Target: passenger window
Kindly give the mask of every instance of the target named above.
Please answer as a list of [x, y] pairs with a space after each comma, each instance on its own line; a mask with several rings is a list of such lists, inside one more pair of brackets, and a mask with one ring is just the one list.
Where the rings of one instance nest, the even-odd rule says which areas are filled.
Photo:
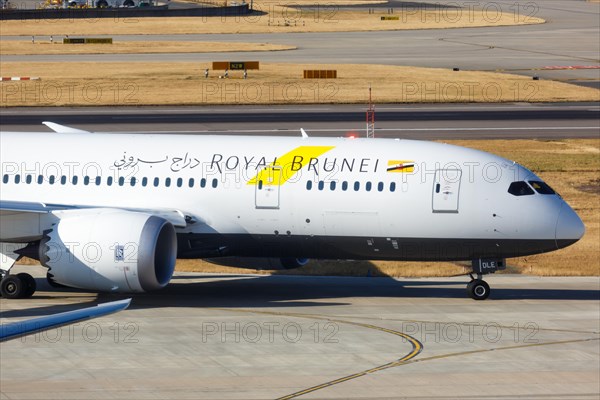
[[512, 182], [509, 187], [508, 190], [509, 193], [515, 196], [533, 195], [534, 191], [529, 186], [526, 182], [522, 181], [518, 181], [516, 182]]
[[44, 176], [40, 174], [39, 176], [38, 174], [37, 182], [38, 184], [42, 184], [44, 179], [43, 177]]
[[216, 179], [213, 179], [212, 183], [212, 187], [215, 188], [217, 188], [218, 184], [218, 179], [214, 178]]
[[318, 188], [319, 190], [323, 190], [324, 188], [324, 181], [319, 181], [318, 184]]
[[348, 189], [348, 183], [347, 181], [343, 181], [342, 184], [342, 190], [345, 191]]
[[396, 189], [396, 184], [395, 182], [391, 182], [390, 185], [390, 192], [394, 192]]
[[171, 183], [171, 178], [167, 177], [165, 180], [165, 185], [166, 187], [170, 187]]
[[50, 175], [49, 178], [49, 182], [50, 184], [54, 184], [55, 182], [55, 177], [54, 175]]
[[111, 186], [113, 182], [113, 177], [109, 176], [107, 179], [107, 186]]
[[31, 175], [27, 175], [26, 178], [26, 182], [27, 184], [31, 184], [32, 180], [32, 176]]
[[60, 183], [63, 185], [65, 185], [67, 181], [67, 177], [63, 175], [62, 177], [61, 175]]
[[262, 190], [263, 186], [263, 181], [261, 180], [259, 180], [258, 185], [258, 190]]
[[200, 187], [203, 188], [206, 186], [206, 179], [204, 178], [203, 177], [200, 181]]
[[85, 186], [89, 185], [90, 180], [89, 176], [85, 176], [84, 179], [84, 185], [87, 185]]
[[153, 183], [154, 187], [158, 187], [160, 183], [160, 181], [158, 177], [155, 177]]
[[148, 183], [148, 179], [147, 177], [143, 177], [142, 180], [142, 186], [145, 187], [146, 187]]
[[367, 182], [366, 185], [366, 191], [371, 191], [372, 186], [371, 182]]
[[193, 187], [195, 182], [194, 178], [190, 178], [189, 181], [188, 185], [191, 189]]
[[132, 177], [130, 181], [130, 184], [132, 187], [136, 185], [136, 178], [134, 177]]
[[306, 188], [307, 190], [311, 190], [312, 188], [312, 181], [308, 180], [306, 184]]
[[8, 174], [4, 174], [3, 177], [3, 183], [6, 183], [4, 184], [8, 183], [9, 178]]
[[541, 194], [548, 195], [555, 194], [556, 192], [548, 185], [545, 182], [541, 181], [528, 181], [535, 191]]
[[72, 184], [75, 185], [77, 185], [78, 181], [78, 177], [77, 176], [73, 176], [72, 180]]
[[355, 191], [359, 191], [360, 189], [360, 182], [356, 181], [354, 184], [354, 189]]
[[118, 182], [119, 186], [123, 186], [124, 184], [125, 178], [123, 177], [119, 177]]
[[182, 187], [183, 183], [183, 179], [182, 178], [178, 178], [177, 181], [177, 187]]
[[333, 191], [336, 189], [336, 183], [337, 182], [333, 181], [331, 182], [330, 183], [330, 190]]
[[95, 180], [95, 183], [98, 187], [101, 183], [101, 177], [99, 176], [97, 176]]
[[379, 182], [378, 185], [378, 191], [381, 192], [382, 192], [384, 188], [384, 184], [383, 182]]
[[19, 184], [21, 179], [20, 175], [15, 175], [14, 179], [14, 183], [17, 184]]

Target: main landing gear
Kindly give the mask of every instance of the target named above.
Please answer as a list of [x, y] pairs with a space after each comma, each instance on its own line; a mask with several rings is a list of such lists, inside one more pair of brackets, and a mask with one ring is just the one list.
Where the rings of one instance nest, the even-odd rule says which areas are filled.
[[15, 275], [1, 274], [0, 289], [0, 295], [5, 298], [12, 299], [29, 298], [36, 292], [36, 281], [32, 276], [26, 273], [20, 273]]
[[[472, 261], [472, 272], [468, 274], [471, 278], [471, 280], [467, 285], [467, 292], [470, 297], [475, 300], [484, 300], [488, 298], [490, 294], [490, 286], [482, 279], [483, 275], [493, 273], [498, 270], [502, 270], [506, 268], [506, 264], [505, 259], [477, 259]], [[476, 273], [476, 278], [472, 276]]]

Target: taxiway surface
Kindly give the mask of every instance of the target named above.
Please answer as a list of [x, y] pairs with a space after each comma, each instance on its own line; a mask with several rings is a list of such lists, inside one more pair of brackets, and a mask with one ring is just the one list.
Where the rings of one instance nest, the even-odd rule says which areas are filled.
[[[453, 7], [460, 6], [464, 12], [484, 12], [492, 22], [499, 12], [544, 18], [547, 23], [534, 25], [456, 29], [432, 29], [368, 32], [219, 34], [157, 35], [111, 35], [115, 40], [124, 41], [146, 40], [183, 41], [224, 41], [270, 43], [297, 46], [297, 50], [276, 52], [216, 54], [212, 53], [164, 54], [62, 55], [4, 55], [3, 61], [30, 62], [34, 61], [157, 62], [191, 61], [196, 62], [208, 62], [225, 59], [236, 60], [256, 60], [268, 62], [336, 64], [341, 63], [402, 65], [412, 66], [448, 68], [458, 67], [462, 70], [497, 70], [530, 76], [537, 75], [545, 79], [564, 80], [596, 87], [600, 79], [600, 69], [579, 68], [555, 69], [553, 67], [598, 67], [600, 42], [600, 7], [595, 2], [558, 0], [546, 0], [541, 2], [487, 1], [443, 1], [428, 5], [423, 3], [395, 6], [396, 13], [415, 13], [425, 20], [432, 19], [431, 7], [441, 9], [446, 4]], [[315, 11], [306, 10], [299, 14], [295, 9], [291, 13], [301, 19], [312, 21], [315, 17]], [[24, 40], [18, 36], [3, 36], [1, 40]], [[223, 22], [235, 25], [240, 19], [231, 18]], [[332, 21], [316, 20], [320, 23], [336, 23]]]
[[[365, 105], [289, 105], [285, 106], [213, 106], [191, 107], [144, 107], [22, 108], [0, 109], [0, 119], [3, 131], [50, 131], [40, 123], [49, 121], [92, 131], [202, 134], [299, 135], [300, 128], [304, 128], [310, 136], [330, 136], [365, 135]], [[430, 140], [435, 139], [506, 139], [529, 138], [547, 139], [570, 138], [598, 138], [600, 134], [600, 107], [595, 103], [527, 104], [435, 104], [415, 105], [389, 104], [376, 106], [376, 136]]]
[[[508, 27], [491, 27], [460, 29], [432, 29], [370, 32], [300, 33], [213, 34], [209, 35], [110, 35], [116, 40], [126, 41], [137, 40], [175, 40], [272, 43], [297, 46], [298, 50], [261, 53], [230, 53], [218, 55], [217, 59], [245, 60], [252, 58], [263, 62], [387, 64], [445, 68], [459, 67], [464, 70], [498, 70], [530, 76], [537, 75], [546, 79], [567, 80], [597, 87], [600, 80], [600, 69], [596, 69], [600, 61], [599, 49], [600, 45], [600, 7], [595, 2], [558, 0], [544, 0], [535, 2], [498, 1], [494, 2], [472, 1], [457, 2], [453, 1], [434, 2], [433, 7], [461, 6], [464, 13], [485, 11], [488, 19], [494, 20], [498, 12], [544, 18], [547, 22], [543, 24]], [[118, 61], [134, 62], [141, 61], [177, 62], [182, 61], [208, 62], [215, 61], [215, 55], [210, 53], [172, 54], [33, 55], [25, 56], [4, 55], [3, 61], [31, 62], [36, 61], [93, 61], [97, 62]], [[396, 12], [416, 13], [425, 21], [432, 18], [431, 4], [411, 3], [404, 7], [401, 3], [396, 5]], [[314, 10], [301, 13], [294, 10], [292, 15], [311, 21], [314, 17]], [[3, 36], [1, 40], [24, 40], [18, 36]], [[587, 68], [563, 69], [545, 68], [557, 66], [562, 67], [583, 66]], [[240, 20], [230, 19], [223, 23], [234, 24]], [[454, 14], [449, 14], [446, 18], [455, 18]], [[323, 20], [319, 23], [336, 23]]]
[[[150, 294], [135, 295], [128, 311], [0, 344], [0, 399], [63, 398], [105, 399], [109, 398], [160, 399], [395, 398], [444, 399], [456, 398], [597, 399], [600, 394], [600, 277], [545, 278], [509, 275], [491, 276], [492, 294], [490, 300], [478, 302], [465, 297], [466, 277], [419, 279], [214, 275], [178, 273], [166, 289]], [[73, 290], [52, 291], [46, 286], [42, 267], [17, 267], [35, 271], [40, 289], [31, 300], [0, 300], [2, 323], [103, 302], [121, 297], [86, 293]]]

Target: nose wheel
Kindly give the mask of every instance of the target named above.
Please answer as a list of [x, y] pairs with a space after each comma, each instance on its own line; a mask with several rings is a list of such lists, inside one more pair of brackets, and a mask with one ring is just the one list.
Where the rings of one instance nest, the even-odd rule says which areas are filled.
[[[497, 271], [506, 269], [506, 260], [498, 258], [480, 258], [472, 260], [472, 272], [468, 274], [471, 278], [471, 280], [467, 285], [467, 292], [470, 297], [475, 300], [484, 300], [488, 298], [490, 294], [490, 286], [482, 279], [483, 275], [494, 273]], [[476, 278], [472, 275], [476, 274]]]
[[475, 300], [484, 300], [488, 298], [490, 293], [490, 287], [486, 282], [481, 279], [472, 279], [467, 285], [467, 292], [470, 297]]

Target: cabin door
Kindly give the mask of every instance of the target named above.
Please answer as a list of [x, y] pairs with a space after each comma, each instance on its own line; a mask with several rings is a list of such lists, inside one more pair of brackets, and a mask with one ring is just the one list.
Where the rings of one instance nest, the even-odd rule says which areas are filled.
[[445, 169], [441, 170], [436, 170], [433, 188], [433, 195], [432, 208], [434, 213], [458, 213], [459, 209], [459, 202], [460, 186], [462, 171], [458, 169]]
[[280, 188], [281, 166], [266, 166], [259, 172], [255, 188], [255, 202], [256, 208], [267, 209], [278, 209], [280, 205]]

